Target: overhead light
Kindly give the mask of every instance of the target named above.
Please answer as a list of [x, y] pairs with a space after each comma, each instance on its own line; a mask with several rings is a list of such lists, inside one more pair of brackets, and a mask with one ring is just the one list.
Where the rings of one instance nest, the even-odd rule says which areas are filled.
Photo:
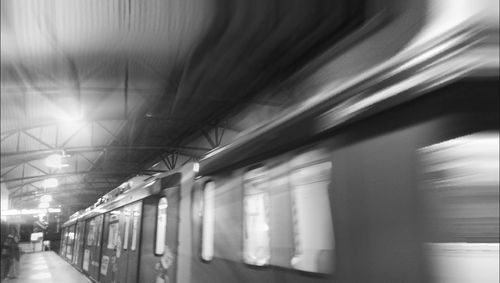
[[58, 180], [55, 178], [49, 178], [45, 180], [44, 179], [43, 186], [46, 188], [53, 188], [58, 186]]
[[12, 209], [8, 210], [2, 210], [1, 213], [2, 217], [3, 216], [20, 215], [21, 214], [20, 210]]
[[64, 123], [67, 122], [78, 122], [84, 120], [84, 115], [81, 109], [78, 109], [78, 101], [77, 101], [73, 99], [69, 99], [65, 101], [61, 101], [62, 105], [64, 105], [64, 109], [57, 109], [60, 110], [52, 114], [59, 120]]
[[193, 171], [197, 173], [199, 172], [199, 163], [194, 163], [193, 166]]
[[[37, 215], [47, 213], [47, 208], [39, 208], [35, 209], [20, 209], [22, 210], [15, 209], [3, 210], [0, 212], [2, 216], [6, 216], [23, 215]], [[48, 208], [48, 212], [50, 213], [54, 213], [61, 212], [61, 208]]]
[[63, 158], [68, 157], [67, 155], [58, 154], [54, 154], [47, 157], [45, 163], [48, 167], [57, 168], [59, 169], [65, 167], [69, 166], [68, 164], [64, 164], [63, 162]]
[[48, 203], [52, 201], [52, 196], [50, 195], [43, 195], [40, 199], [41, 202], [44, 203]]

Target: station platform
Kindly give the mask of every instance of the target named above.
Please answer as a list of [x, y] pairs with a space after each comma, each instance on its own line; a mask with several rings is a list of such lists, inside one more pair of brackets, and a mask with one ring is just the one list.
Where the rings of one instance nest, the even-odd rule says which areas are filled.
[[2, 283], [38, 283], [42, 282], [47, 283], [90, 283], [92, 281], [79, 272], [67, 262], [54, 252], [52, 251], [46, 251], [44, 252], [39, 252], [22, 254], [20, 261], [20, 268], [19, 277], [14, 279], [10, 278], [6, 278]]

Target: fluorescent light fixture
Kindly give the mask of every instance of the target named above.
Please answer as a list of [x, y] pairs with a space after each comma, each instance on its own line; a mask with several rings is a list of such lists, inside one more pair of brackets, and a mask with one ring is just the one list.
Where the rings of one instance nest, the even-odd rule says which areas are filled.
[[1, 213], [2, 216], [25, 215], [33, 215], [36, 217], [41, 214], [52, 213], [57, 213], [61, 212], [61, 208], [38, 208], [36, 209], [26, 209], [18, 210], [16, 209], [2, 210]]
[[41, 202], [38, 207], [41, 208], [49, 208], [49, 206], [50, 206], [48, 202]]
[[46, 210], [44, 209], [22, 209], [20, 213], [22, 215], [23, 215], [40, 214], [44, 212]]
[[9, 210], [3, 210], [1, 211], [1, 215], [4, 216], [19, 215], [20, 213], [20, 211], [15, 209], [11, 209]]
[[199, 172], [199, 163], [194, 163], [193, 166], [193, 171], [197, 173]]
[[49, 178], [45, 180], [44, 179], [43, 186], [46, 188], [53, 188], [58, 186], [58, 180], [55, 178]]
[[[32, 215], [36, 217], [41, 214], [45, 215], [47, 212], [50, 213], [57, 213], [61, 212], [61, 208], [45, 208], [39, 207], [41, 208], [29, 209], [20, 209], [22, 210], [16, 209], [12, 209], [2, 210], [1, 214], [3, 215], [1, 216], [23, 215]], [[49, 204], [48, 203], [43, 203], [39, 204], [44, 206]]]

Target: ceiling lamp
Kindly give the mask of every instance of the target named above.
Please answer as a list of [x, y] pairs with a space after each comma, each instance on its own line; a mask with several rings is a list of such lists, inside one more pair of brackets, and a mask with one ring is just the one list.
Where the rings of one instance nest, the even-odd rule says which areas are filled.
[[62, 154], [54, 154], [47, 157], [45, 163], [48, 167], [57, 168], [59, 169], [65, 167], [69, 166], [68, 164], [64, 164], [62, 159], [69, 156]]
[[45, 180], [44, 179], [43, 186], [46, 188], [53, 188], [58, 186], [58, 180], [55, 178], [49, 178]]

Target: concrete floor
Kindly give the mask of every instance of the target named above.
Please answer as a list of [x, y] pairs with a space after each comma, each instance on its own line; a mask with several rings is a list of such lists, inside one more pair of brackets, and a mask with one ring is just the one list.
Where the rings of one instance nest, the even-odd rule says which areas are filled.
[[92, 281], [80, 273], [67, 262], [55, 253], [51, 251], [46, 252], [41, 252], [22, 254], [20, 261], [20, 274], [18, 278], [14, 279], [7, 279], [1, 282], [3, 283], [83, 283], [89, 283]]

